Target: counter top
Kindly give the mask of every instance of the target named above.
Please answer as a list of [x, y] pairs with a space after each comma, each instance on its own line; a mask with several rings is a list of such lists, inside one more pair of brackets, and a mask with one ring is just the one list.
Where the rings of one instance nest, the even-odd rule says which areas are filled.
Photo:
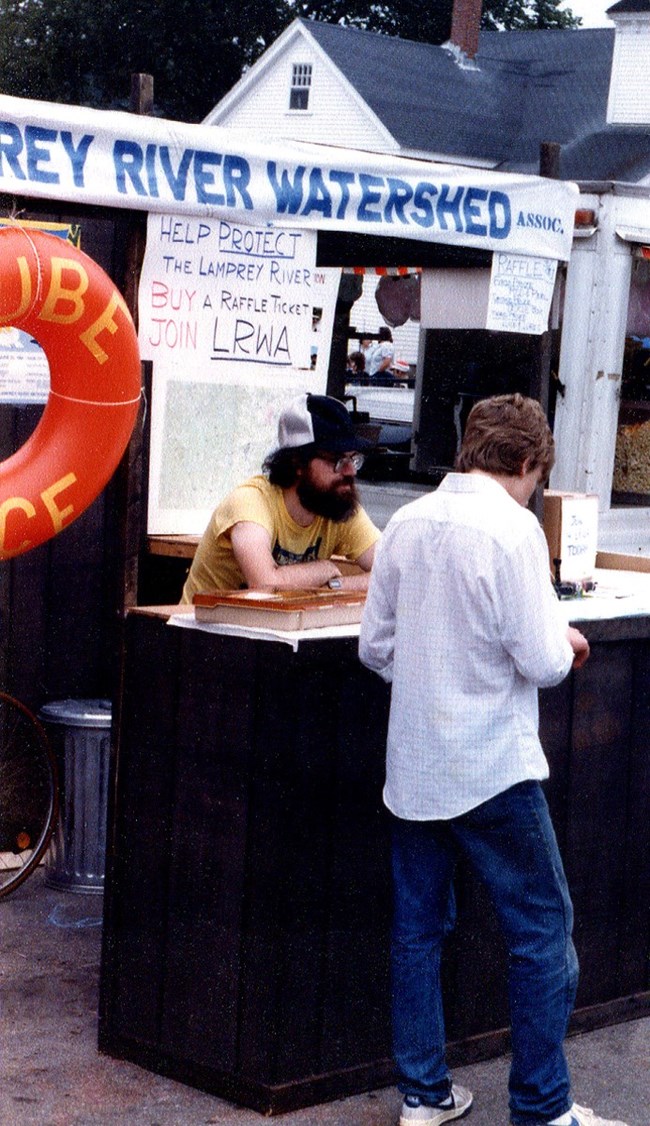
[[127, 612], [129, 615], [133, 614], [157, 618], [165, 620], [169, 619], [172, 615], [183, 615], [194, 616], [194, 610], [192, 605], [172, 604], [170, 605], [151, 605], [130, 607]]
[[201, 537], [197, 535], [157, 535], [159, 536], [148, 536], [147, 543], [149, 554], [193, 559], [197, 547]]
[[[594, 573], [597, 585], [594, 593], [581, 598], [561, 600], [560, 607], [567, 624], [575, 624], [592, 640], [618, 640], [650, 637], [650, 573], [600, 568]], [[217, 634], [285, 642], [296, 649], [300, 641], [319, 640], [346, 637], [358, 638], [359, 625], [351, 625], [296, 631], [286, 631], [197, 623], [192, 605], [166, 605], [133, 607], [129, 612], [167, 620], [170, 624]]]

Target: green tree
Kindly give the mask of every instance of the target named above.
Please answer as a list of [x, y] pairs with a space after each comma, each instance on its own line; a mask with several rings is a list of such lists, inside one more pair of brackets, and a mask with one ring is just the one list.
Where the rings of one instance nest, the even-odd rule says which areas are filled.
[[[402, 0], [394, 4], [368, 4], [362, 0], [296, 0], [295, 12], [305, 18], [360, 27], [368, 30], [436, 44], [446, 41], [450, 35], [453, 0], [439, 0], [424, 5], [421, 0]], [[483, 0], [481, 27], [488, 30], [554, 29], [579, 27], [581, 21], [569, 11], [559, 11], [560, 0]]]
[[535, 2], [523, 3], [518, 0], [484, 0], [482, 20], [482, 27], [491, 30], [516, 30], [569, 29], [581, 26], [581, 20], [570, 11], [559, 11], [560, 0], [535, 0]]
[[154, 4], [149, 0], [0, 0], [0, 88], [4, 94], [122, 109], [129, 101], [131, 73], [153, 74], [157, 112], [182, 120], [199, 121], [241, 76], [243, 69], [266, 48], [288, 21], [285, 0], [159, 0]]
[[[131, 73], [148, 73], [154, 76], [156, 111], [166, 117], [199, 122], [251, 64], [296, 16], [355, 26], [382, 33], [437, 43], [447, 40], [450, 31], [452, 0], [423, 4], [421, 0], [396, 0], [368, 5], [367, 0], [156, 0], [13, 0], [0, 0], [0, 89], [5, 94], [107, 108], [124, 108], [128, 104]], [[561, 0], [484, 0], [482, 26], [491, 30], [574, 27], [580, 23], [570, 13], [557, 10]]]

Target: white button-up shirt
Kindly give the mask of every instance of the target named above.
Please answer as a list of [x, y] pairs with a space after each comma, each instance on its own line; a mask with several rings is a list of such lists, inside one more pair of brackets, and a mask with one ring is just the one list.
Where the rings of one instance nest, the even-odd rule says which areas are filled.
[[449, 473], [437, 490], [400, 509], [391, 519], [378, 546], [361, 627], [360, 659], [392, 685], [384, 801], [397, 817], [414, 820], [447, 819], [460, 815], [522, 780], [547, 778], [549, 769], [538, 736], [538, 688], [558, 684], [571, 668], [573, 655], [550, 579], [548, 552], [543, 532], [532, 512], [518, 504], [498, 482], [485, 475]]

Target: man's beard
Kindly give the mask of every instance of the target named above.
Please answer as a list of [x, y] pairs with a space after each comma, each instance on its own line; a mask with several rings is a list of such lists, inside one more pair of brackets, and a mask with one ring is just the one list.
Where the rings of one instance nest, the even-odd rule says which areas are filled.
[[307, 478], [303, 477], [297, 482], [296, 489], [298, 498], [303, 507], [314, 514], [331, 520], [337, 523], [347, 521], [354, 515], [359, 503], [359, 499], [354, 478], [345, 478], [348, 488], [345, 493], [340, 493], [336, 489], [324, 490], [315, 487]]

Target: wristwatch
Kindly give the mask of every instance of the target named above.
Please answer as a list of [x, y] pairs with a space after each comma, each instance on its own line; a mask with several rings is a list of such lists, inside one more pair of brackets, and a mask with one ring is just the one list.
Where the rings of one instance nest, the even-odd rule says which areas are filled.
[[337, 577], [333, 577], [328, 580], [327, 585], [329, 589], [334, 590], [338, 590], [342, 588], [342, 582], [341, 578]]

